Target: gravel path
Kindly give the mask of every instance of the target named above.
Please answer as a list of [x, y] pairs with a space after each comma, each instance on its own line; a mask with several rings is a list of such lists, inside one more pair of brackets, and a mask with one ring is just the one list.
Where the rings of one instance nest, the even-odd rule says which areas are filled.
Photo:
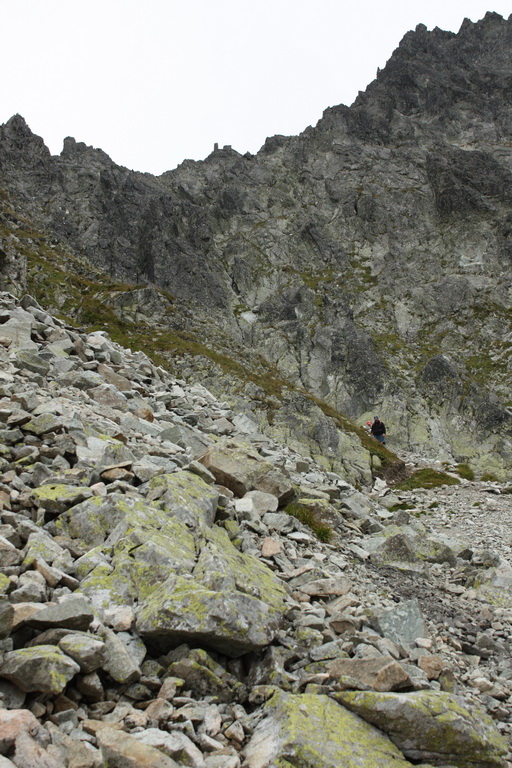
[[460, 485], [427, 490], [423, 489], [399, 493], [400, 499], [415, 504], [410, 513], [419, 512], [421, 521], [436, 532], [465, 541], [472, 548], [487, 549], [500, 555], [512, 563], [512, 486], [505, 484], [477, 482], [471, 482], [463, 480]]

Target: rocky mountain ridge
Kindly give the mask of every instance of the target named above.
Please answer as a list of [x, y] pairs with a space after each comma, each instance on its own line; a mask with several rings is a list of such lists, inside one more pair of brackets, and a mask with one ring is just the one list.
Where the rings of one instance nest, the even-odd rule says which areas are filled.
[[[61, 155], [54, 158], [18, 115], [0, 129], [0, 160], [5, 225], [2, 230], [4, 258], [19, 263], [26, 241], [18, 243], [9, 218], [13, 212], [58, 247], [121, 280], [149, 286], [147, 290], [120, 290], [114, 311], [123, 322], [143, 320], [188, 338], [187, 369], [217, 393], [228, 392], [246, 409], [255, 408], [254, 388], [239, 372], [228, 375], [212, 356], [197, 355], [192, 343], [209, 345], [220, 353], [244, 360], [246, 370], [258, 369], [257, 356], [282, 377], [360, 423], [377, 412], [392, 425], [392, 447], [398, 452], [420, 449], [426, 457], [467, 462], [480, 474], [505, 479], [511, 463], [510, 374], [511, 137], [512, 123], [510, 50], [512, 21], [491, 12], [477, 23], [465, 21], [457, 35], [421, 26], [407, 34], [383, 70], [351, 107], [328, 108], [319, 123], [296, 137], [272, 137], [254, 157], [228, 149], [214, 151], [204, 162], [187, 162], [158, 178], [117, 167], [104, 153], [67, 138]], [[273, 392], [272, 410], [291, 432], [288, 403]], [[66, 300], [64, 286], [39, 298], [56, 312]], [[268, 398], [265, 403], [258, 416], [267, 422]], [[325, 440], [317, 453], [327, 454]], [[38, 274], [29, 289], [37, 288]]]
[[438, 491], [390, 489], [381, 479], [363, 493], [310, 459], [258, 432], [256, 423], [215, 398], [204, 386], [176, 379], [141, 353], [124, 349], [102, 332], [82, 333], [51, 316], [28, 294], [20, 300], [0, 294], [0, 565], [0, 753], [3, 767], [90, 768], [137, 766], [227, 768], [370, 766], [506, 767], [511, 729], [512, 673], [509, 644], [512, 625], [512, 569], [502, 555], [473, 542], [445, 536], [430, 526], [429, 512], [443, 518], [459, 493], [461, 518], [469, 499], [499, 498], [506, 514], [510, 489], [497, 483], [471, 483], [449, 473]]

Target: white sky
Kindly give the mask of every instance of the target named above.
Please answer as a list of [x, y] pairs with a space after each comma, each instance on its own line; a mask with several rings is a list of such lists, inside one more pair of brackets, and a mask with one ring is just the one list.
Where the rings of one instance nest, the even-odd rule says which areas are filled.
[[476, 22], [488, 11], [496, 11], [506, 18], [512, 11], [512, 0], [265, 0], [38, 0], [0, 0], [1, 35], [0, 54], [0, 124], [19, 112], [36, 134], [42, 136], [53, 154], [59, 154], [66, 135], [104, 150], [121, 166], [157, 174], [175, 167], [185, 159], [203, 159], [212, 151], [214, 142], [231, 145], [241, 153], [258, 151], [267, 136], [297, 134], [319, 120], [325, 107], [350, 103], [375, 78], [377, 67], [383, 67], [405, 33], [420, 23], [457, 32], [465, 16]]

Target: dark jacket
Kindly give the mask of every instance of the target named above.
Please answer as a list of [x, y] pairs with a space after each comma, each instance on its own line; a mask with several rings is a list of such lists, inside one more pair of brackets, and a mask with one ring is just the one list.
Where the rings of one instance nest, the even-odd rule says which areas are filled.
[[382, 421], [378, 420], [372, 423], [371, 429], [371, 433], [376, 436], [378, 435], [382, 435], [386, 434], [386, 430], [385, 425]]

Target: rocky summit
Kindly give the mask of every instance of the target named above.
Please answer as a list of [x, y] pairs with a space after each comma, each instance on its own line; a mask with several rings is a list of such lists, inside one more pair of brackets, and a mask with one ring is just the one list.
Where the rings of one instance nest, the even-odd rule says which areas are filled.
[[[512, 767], [512, 524], [510, 374], [512, 147], [512, 21], [490, 12], [478, 24], [466, 20], [457, 34], [419, 27], [407, 34], [383, 70], [351, 107], [333, 107], [298, 137], [271, 137], [255, 156], [224, 147], [201, 162], [188, 161], [157, 178], [116, 166], [104, 153], [68, 138], [55, 158], [18, 114], [0, 129], [0, 768], [185, 768], [370, 768], [383, 765], [452, 768]], [[383, 446], [363, 427], [378, 412], [389, 429]]]

